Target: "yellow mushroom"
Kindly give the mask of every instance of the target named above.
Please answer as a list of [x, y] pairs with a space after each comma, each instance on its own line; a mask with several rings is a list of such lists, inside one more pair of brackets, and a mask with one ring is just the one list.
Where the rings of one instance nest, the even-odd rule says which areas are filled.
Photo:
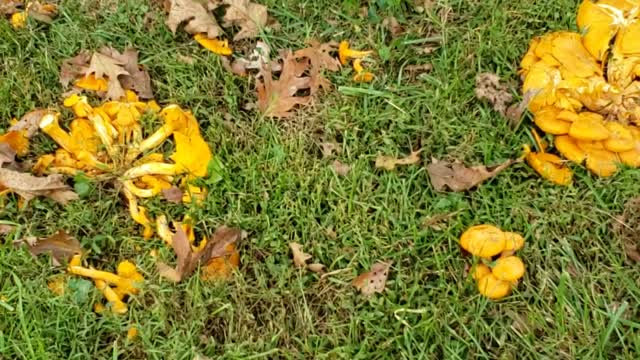
[[198, 43], [207, 49], [219, 55], [228, 56], [232, 54], [233, 50], [230, 48], [227, 40], [210, 39], [204, 34], [200, 33], [195, 35], [194, 38]]
[[139, 145], [129, 149], [127, 155], [127, 159], [129, 162], [134, 160], [139, 154], [150, 150], [158, 146], [179, 129], [187, 127], [188, 118], [184, 111], [177, 105], [169, 105], [163, 109], [160, 115], [165, 121], [164, 125], [147, 138], [141, 141]]
[[478, 289], [481, 294], [491, 299], [500, 299], [506, 296], [510, 293], [511, 289], [511, 285], [509, 282], [500, 280], [496, 278], [493, 274], [487, 274], [478, 281]]
[[86, 96], [81, 96], [74, 94], [64, 99], [63, 104], [66, 107], [71, 108], [75, 115], [80, 118], [84, 118], [90, 116], [88, 115], [92, 113], [93, 109], [89, 103]]
[[576, 139], [586, 141], [599, 141], [607, 139], [610, 135], [609, 132], [604, 123], [602, 115], [589, 112], [584, 112], [579, 114], [577, 119], [573, 122], [571, 124], [569, 131], [569, 136]]
[[11, 26], [15, 29], [20, 29], [25, 27], [27, 22], [28, 15], [26, 11], [21, 11], [23, 12], [17, 12], [11, 15], [10, 22]]
[[105, 297], [110, 303], [112, 312], [119, 314], [124, 314], [128, 311], [127, 306], [122, 300], [120, 296], [109, 286], [108, 286], [106, 282], [102, 280], [94, 280], [96, 287], [103, 293]]
[[504, 232], [492, 225], [477, 225], [469, 228], [460, 236], [460, 243], [461, 247], [475, 256], [487, 258], [500, 254], [504, 250], [506, 243], [506, 238]]
[[603, 177], [607, 177], [612, 176], [616, 172], [618, 168], [617, 164], [619, 161], [617, 156], [615, 153], [605, 150], [592, 150], [587, 153], [586, 163], [586, 167], [592, 172], [597, 175]]
[[165, 215], [161, 215], [156, 218], [156, 230], [159, 237], [167, 243], [171, 247], [174, 234], [170, 229], [168, 223], [167, 219]]
[[505, 256], [507, 254], [511, 254], [516, 251], [521, 249], [524, 245], [525, 240], [521, 235], [513, 232], [504, 232], [505, 238], [506, 239], [505, 246], [502, 252], [502, 256]]
[[152, 225], [152, 223], [150, 219], [149, 221], [145, 207], [139, 206], [135, 197], [128, 188], [124, 187], [122, 191], [128, 201], [128, 207], [133, 220], [144, 227], [143, 236], [146, 239], [150, 239], [154, 232]]
[[630, 129], [624, 125], [617, 122], [607, 122], [605, 126], [611, 135], [603, 142], [604, 147], [608, 150], [614, 152], [623, 152], [633, 150], [635, 145], [635, 141], [632, 133]]
[[475, 267], [474, 271], [472, 275], [473, 279], [477, 281], [478, 281], [485, 276], [489, 274], [491, 274], [491, 270], [488, 266], [483, 263], [478, 263]]
[[524, 146], [525, 159], [530, 166], [539, 174], [544, 178], [556, 184], [565, 186], [570, 184], [572, 180], [572, 173], [570, 169], [565, 166], [561, 158], [555, 155], [542, 152], [538, 153], [531, 151], [528, 145]]
[[534, 119], [535, 124], [542, 130], [547, 133], [557, 135], [563, 135], [568, 133], [572, 123], [570, 122], [558, 119], [559, 110], [554, 108], [547, 108], [536, 112]]
[[102, 92], [107, 91], [108, 87], [108, 81], [103, 78], [96, 78], [93, 74], [89, 74], [75, 81], [74, 86], [83, 89], [93, 91]]
[[574, 139], [566, 135], [561, 136], [556, 136], [554, 140], [554, 144], [557, 150], [566, 158], [578, 164], [582, 163], [586, 158], [586, 152], [580, 148]]
[[349, 59], [360, 59], [370, 55], [374, 52], [372, 51], [360, 51], [354, 50], [349, 47], [349, 41], [342, 41], [339, 45], [339, 59], [342, 65], [345, 65]]
[[353, 67], [356, 73], [353, 78], [354, 81], [359, 82], [371, 82], [374, 78], [374, 74], [369, 72], [365, 71], [362, 65], [362, 60], [360, 59], [355, 59], [353, 63]]
[[516, 256], [505, 256], [507, 257], [502, 257], [497, 260], [495, 265], [492, 270], [492, 273], [497, 279], [509, 282], [516, 281], [520, 279], [525, 273], [525, 268], [524, 264], [520, 258]]

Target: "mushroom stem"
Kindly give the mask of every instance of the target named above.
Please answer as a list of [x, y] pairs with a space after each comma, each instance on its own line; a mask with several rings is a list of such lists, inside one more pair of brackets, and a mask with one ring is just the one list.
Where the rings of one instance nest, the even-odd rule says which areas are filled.
[[365, 57], [373, 53], [373, 51], [361, 51], [350, 49], [348, 41], [342, 41], [339, 45], [339, 59], [342, 65], [345, 65], [348, 61], [348, 60], [353, 58], [357, 59]]
[[119, 314], [123, 314], [127, 312], [127, 305], [123, 302], [121, 297], [109, 286], [108, 286], [106, 282], [102, 280], [94, 280], [95, 284], [98, 289], [103, 293], [105, 297], [111, 304], [112, 312]]
[[137, 201], [133, 193], [125, 186], [122, 191], [127, 199], [129, 204], [129, 210], [133, 220], [140, 224], [144, 226], [143, 237], [146, 239], [150, 239], [154, 232], [149, 219], [146, 213], [146, 209], [138, 205]]
[[39, 126], [42, 131], [48, 135], [58, 144], [64, 149], [70, 153], [76, 153], [80, 151], [80, 147], [67, 132], [63, 130], [60, 126], [58, 122], [58, 114], [46, 114], [39, 122]]
[[170, 229], [168, 223], [167, 219], [165, 215], [161, 215], [156, 218], [156, 229], [159, 237], [163, 240], [171, 247], [174, 234]]
[[117, 151], [113, 144], [113, 139], [117, 136], [117, 132], [108, 119], [108, 115], [101, 110], [97, 109], [91, 114], [89, 114], [89, 119], [92, 123], [95, 130], [101, 142], [105, 147], [110, 157], [114, 158], [117, 153]]
[[185, 172], [185, 168], [176, 164], [171, 164], [156, 162], [150, 162], [131, 168], [124, 173], [123, 177], [126, 179], [133, 179], [141, 177], [147, 175], [164, 175], [169, 176], [178, 175]]

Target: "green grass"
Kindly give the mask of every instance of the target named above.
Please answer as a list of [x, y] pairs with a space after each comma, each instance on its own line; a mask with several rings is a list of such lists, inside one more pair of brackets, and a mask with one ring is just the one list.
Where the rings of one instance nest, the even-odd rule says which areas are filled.
[[[575, 1], [435, 1], [435, 8], [420, 15], [405, 1], [375, 1], [377, 17], [394, 15], [408, 31], [394, 40], [377, 19], [359, 16], [360, 1], [264, 1], [283, 28], [260, 36], [275, 48], [301, 48], [307, 39], [335, 40], [350, 39], [356, 47], [377, 49], [381, 55], [373, 69], [378, 78], [370, 85], [353, 84], [349, 69], [330, 76], [337, 89], [289, 120], [272, 120], [242, 109], [256, 98], [250, 81], [224, 72], [218, 57], [197, 45], [183, 31], [173, 36], [163, 24], [163, 14], [143, 0], [63, 1], [59, 18], [50, 26], [34, 25], [17, 32], [0, 19], [0, 128], [6, 128], [8, 120], [37, 107], [59, 106], [62, 90], [57, 80], [60, 62], [84, 48], [135, 46], [152, 77], [158, 101], [165, 104], [175, 102], [194, 111], [215, 154], [225, 166], [222, 180], [211, 187], [206, 203], [200, 208], [150, 201], [149, 208], [156, 214], [165, 212], [175, 218], [188, 213], [198, 219], [198, 230], [210, 233], [222, 223], [243, 228], [250, 236], [240, 245], [242, 265], [235, 279], [224, 284], [203, 283], [197, 275], [176, 286], [160, 280], [148, 250], [161, 247], [161, 257], [171, 262], [171, 252], [156, 240], [144, 241], [115, 190], [95, 184], [87, 197], [63, 207], [39, 198], [20, 211], [14, 197], [7, 198], [0, 219], [19, 223], [17, 231], [0, 245], [0, 309], [0, 359], [66, 359], [107, 358], [192, 359], [197, 353], [216, 359], [280, 358], [409, 359], [639, 358], [640, 350], [640, 291], [636, 267], [626, 260], [621, 239], [611, 231], [612, 218], [621, 212], [626, 201], [640, 193], [639, 170], [625, 170], [608, 179], [600, 179], [575, 166], [575, 185], [562, 189], [542, 180], [523, 164], [516, 165], [476, 190], [468, 193], [435, 193], [422, 166], [408, 166], [389, 173], [373, 168], [378, 154], [402, 156], [421, 146], [424, 158], [458, 158], [469, 163], [497, 163], [519, 154], [521, 144], [531, 141], [528, 119], [519, 130], [510, 130], [505, 120], [473, 96], [475, 74], [489, 70], [517, 83], [517, 65], [531, 37], [553, 30], [574, 29]], [[142, 267], [147, 282], [124, 316], [96, 315], [90, 309], [102, 296], [76, 279], [64, 296], [56, 297], [47, 288], [47, 279], [64, 271], [50, 266], [47, 258], [33, 259], [25, 249], [14, 249], [12, 240], [26, 235], [45, 236], [63, 228], [77, 237], [89, 252], [86, 259], [96, 267], [111, 270], [118, 259], [132, 259]], [[480, 223], [492, 223], [527, 236], [522, 255], [528, 272], [512, 296], [495, 303], [480, 296], [464, 269], [472, 260], [461, 255], [456, 240], [465, 228]], [[354, 276], [381, 260], [394, 261], [385, 293], [365, 300], [349, 285]], [[294, 269], [287, 243], [295, 241], [331, 270], [350, 269], [327, 279]], [[318, 142], [335, 139], [344, 149], [336, 158], [354, 167], [347, 177], [338, 177], [330, 167], [332, 159], [323, 159]], [[433, 72], [413, 81], [401, 71], [407, 64], [433, 63]], [[441, 231], [422, 226], [426, 217], [459, 211]], [[415, 44], [432, 37], [441, 37], [441, 46], [431, 55], [420, 55]], [[51, 141], [41, 134], [33, 140], [33, 157], [54, 149]], [[126, 330], [132, 323], [140, 328], [140, 339], [127, 342]], [[393, 316], [399, 308], [421, 311], [398, 313], [409, 327]], [[181, 62], [178, 55], [193, 57], [194, 65]], [[326, 235], [327, 228], [336, 230], [336, 240]], [[145, 13], [155, 13], [145, 28]]]

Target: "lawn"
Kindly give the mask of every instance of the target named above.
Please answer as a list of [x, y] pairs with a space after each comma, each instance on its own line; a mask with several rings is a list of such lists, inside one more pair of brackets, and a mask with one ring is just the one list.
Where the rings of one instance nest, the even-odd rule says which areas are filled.
[[[560, 188], [540, 178], [526, 164], [516, 164], [473, 191], [458, 193], [435, 192], [423, 164], [404, 166], [390, 172], [374, 168], [377, 155], [404, 156], [421, 147], [423, 160], [457, 158], [471, 164], [494, 164], [520, 155], [522, 144], [532, 142], [530, 117], [515, 130], [497, 113], [474, 97], [475, 76], [482, 72], [495, 72], [518, 89], [518, 64], [532, 37], [554, 30], [575, 29], [576, 1], [468, 1], [438, 0], [421, 13], [407, 0], [372, 1], [367, 15], [361, 13], [361, 1], [262, 0], [282, 28], [263, 32], [259, 38], [275, 49], [301, 49], [308, 40], [350, 40], [355, 47], [376, 49], [375, 80], [369, 84], [353, 83], [349, 69], [327, 75], [336, 88], [288, 119], [268, 119], [245, 106], [257, 100], [251, 80], [226, 72], [219, 57], [201, 47], [183, 31], [173, 35], [164, 24], [165, 15], [153, 0], [61, 1], [59, 17], [49, 26], [34, 24], [18, 32], [0, 18], [0, 129], [6, 129], [10, 120], [38, 107], [58, 106], [63, 90], [58, 81], [59, 64], [82, 49], [135, 46], [151, 75], [158, 103], [176, 103], [193, 111], [212, 150], [224, 166], [222, 180], [211, 187], [203, 206], [171, 205], [153, 199], [148, 206], [152, 213], [192, 214], [205, 234], [224, 224], [243, 228], [249, 236], [239, 244], [242, 264], [232, 280], [215, 284], [194, 276], [176, 285], [159, 278], [150, 250], [160, 248], [160, 256], [172, 262], [172, 252], [157, 240], [144, 240], [116, 190], [95, 183], [84, 198], [64, 206], [39, 198], [20, 210], [15, 195], [5, 197], [0, 219], [19, 225], [0, 245], [0, 359], [192, 359], [198, 355], [218, 359], [326, 358], [331, 359], [538, 359], [639, 358], [640, 352], [640, 291], [637, 266], [626, 257], [622, 238], [611, 228], [627, 202], [640, 193], [639, 170], [625, 169], [609, 179], [598, 178], [576, 165], [574, 185]], [[47, 287], [48, 279], [65, 271], [51, 266], [48, 257], [33, 258], [27, 250], [14, 248], [11, 241], [27, 236], [47, 236], [61, 228], [80, 239], [91, 265], [112, 269], [117, 260], [130, 259], [139, 264], [147, 280], [141, 294], [131, 299], [127, 315], [95, 314], [91, 305], [103, 296], [83, 281], [71, 281], [64, 296], [55, 296]], [[473, 261], [460, 252], [458, 237], [467, 227], [487, 222], [524, 235], [527, 243], [521, 253], [528, 272], [512, 295], [496, 303], [480, 296], [466, 269]], [[378, 261], [393, 261], [386, 290], [367, 299], [349, 283]], [[288, 244], [295, 241], [330, 270], [345, 270], [327, 278], [294, 268]], [[41, 133], [33, 139], [32, 157], [52, 151], [55, 144]], [[394, 38], [381, 20], [394, 15], [406, 31]], [[406, 65], [432, 63], [432, 72], [415, 77], [407, 75]], [[322, 158], [321, 142], [338, 142], [342, 151], [332, 158]], [[424, 225], [426, 218], [451, 213], [449, 221], [437, 228]], [[347, 176], [338, 176], [331, 166], [336, 159], [353, 167]], [[132, 324], [139, 328], [139, 337], [129, 342], [125, 334]]]

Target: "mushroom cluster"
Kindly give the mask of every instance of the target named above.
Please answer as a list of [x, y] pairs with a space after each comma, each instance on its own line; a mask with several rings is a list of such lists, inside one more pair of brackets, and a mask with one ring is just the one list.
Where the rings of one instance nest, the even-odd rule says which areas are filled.
[[[493, 225], [477, 225], [466, 230], [460, 237], [460, 246], [473, 255], [481, 258], [473, 272], [473, 277], [477, 282], [478, 289], [481, 294], [491, 299], [499, 299], [508, 295], [526, 271], [523, 261], [513, 254], [524, 246], [524, 239], [521, 235], [511, 232], [505, 232]], [[490, 262], [496, 255], [498, 259], [490, 267], [482, 261]]]
[[[156, 227], [143, 206], [138, 205], [138, 198], [150, 198], [178, 184], [183, 192], [182, 202], [200, 201], [205, 195], [205, 189], [193, 184], [196, 179], [206, 176], [212, 155], [209, 146], [201, 135], [197, 120], [191, 113], [174, 104], [161, 108], [154, 101], [142, 102], [132, 91], [127, 91], [126, 98], [119, 101], [109, 101], [97, 107], [91, 106], [85, 96], [73, 95], [64, 100], [64, 104], [76, 117], [68, 123], [69, 132], [60, 125], [61, 114], [54, 112], [47, 113], [39, 120], [39, 127], [61, 147], [53, 153], [41, 156], [33, 167], [35, 173], [58, 173], [72, 175], [82, 172], [88, 176], [114, 182], [127, 200], [132, 219], [144, 227], [143, 237], [149, 238], [153, 235]], [[154, 118], [161, 118], [163, 125], [146, 135], [144, 130]], [[172, 137], [175, 148], [174, 152], [167, 157], [162, 151], [167, 151], [166, 147], [161, 149], [166, 140]]]
[[[136, 266], [131, 262], [126, 260], [119, 263], [116, 269], [116, 273], [107, 272], [81, 266], [81, 255], [75, 255], [70, 261], [68, 265], [67, 271], [72, 274], [92, 279], [97, 287], [104, 295], [112, 312], [118, 314], [123, 314], [128, 311], [126, 303], [126, 299], [131, 295], [137, 294], [141, 285], [144, 280], [143, 276], [138, 272]], [[95, 312], [100, 312], [104, 310], [104, 304], [98, 303], [94, 306]]]
[[338, 56], [341, 64], [345, 65], [352, 59], [354, 60], [352, 65], [354, 70], [356, 73], [353, 78], [354, 81], [359, 82], [371, 82], [374, 78], [374, 74], [365, 70], [362, 64], [362, 59], [374, 53], [371, 51], [362, 51], [351, 49], [348, 41], [340, 41], [338, 52]]
[[[530, 99], [529, 108], [533, 114], [535, 124], [546, 133], [554, 136], [554, 148], [565, 158], [577, 164], [585, 163], [587, 169], [596, 175], [605, 177], [613, 175], [621, 164], [635, 168], [640, 167], [640, 47], [640, 0], [584, 0], [579, 8], [577, 19], [579, 33], [565, 31], [550, 33], [532, 40], [528, 51], [522, 60], [520, 73], [523, 80], [522, 93]], [[566, 176], [567, 169], [559, 156], [529, 152], [530, 156], [529, 162], [542, 176], [557, 184], [565, 185], [571, 183], [571, 178]]]

